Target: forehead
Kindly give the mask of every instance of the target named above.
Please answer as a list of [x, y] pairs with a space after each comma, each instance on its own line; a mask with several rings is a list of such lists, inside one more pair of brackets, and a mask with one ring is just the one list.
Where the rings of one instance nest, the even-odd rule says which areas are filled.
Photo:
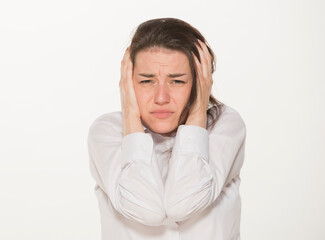
[[135, 61], [135, 70], [151, 70], [153, 71], [158, 68], [165, 68], [171, 70], [175, 70], [190, 71], [190, 67], [188, 59], [185, 53], [179, 51], [156, 47], [148, 49], [139, 51], [136, 56]]

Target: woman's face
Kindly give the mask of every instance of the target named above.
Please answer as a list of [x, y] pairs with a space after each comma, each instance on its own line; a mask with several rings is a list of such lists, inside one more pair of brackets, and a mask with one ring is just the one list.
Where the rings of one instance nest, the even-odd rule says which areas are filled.
[[143, 124], [152, 131], [158, 133], [167, 133], [173, 131], [178, 125], [179, 118], [185, 106], [189, 99], [192, 85], [192, 80], [191, 71], [188, 59], [186, 55], [179, 51], [171, 50], [164, 48], [151, 48], [149, 49], [140, 51], [136, 54], [133, 76], [133, 80], [135, 92]]

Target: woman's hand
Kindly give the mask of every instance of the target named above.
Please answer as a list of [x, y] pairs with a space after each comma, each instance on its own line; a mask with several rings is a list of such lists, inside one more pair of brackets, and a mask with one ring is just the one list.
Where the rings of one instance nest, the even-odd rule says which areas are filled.
[[198, 39], [200, 46], [196, 45], [200, 55], [201, 64], [196, 56], [192, 53], [195, 61], [197, 72], [196, 80], [197, 96], [196, 100], [189, 113], [189, 116], [187, 120], [186, 124], [193, 125], [198, 125], [202, 127], [206, 128], [207, 110], [209, 102], [209, 98], [211, 91], [213, 82], [212, 75], [212, 70], [211, 55], [210, 55], [206, 45]]
[[121, 78], [119, 84], [120, 90], [121, 102], [122, 110], [123, 114], [130, 114], [136, 116], [140, 118], [140, 113], [134, 89], [133, 82], [133, 65], [130, 56], [129, 47], [128, 47], [125, 52], [125, 53], [121, 62]]
[[122, 120], [123, 136], [135, 132], [145, 132], [141, 122], [141, 116], [140, 112], [135, 93], [133, 82], [133, 65], [130, 57], [129, 48], [127, 48], [121, 62], [121, 78], [119, 83], [121, 100], [122, 114]]

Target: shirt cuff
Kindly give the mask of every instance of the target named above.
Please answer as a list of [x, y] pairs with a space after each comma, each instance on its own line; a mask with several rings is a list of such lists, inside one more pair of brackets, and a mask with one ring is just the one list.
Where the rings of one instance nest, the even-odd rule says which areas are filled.
[[208, 160], [209, 147], [209, 135], [207, 129], [204, 128], [199, 126], [191, 125], [181, 125], [178, 127], [177, 138], [175, 144], [176, 149], [178, 149], [183, 153], [194, 153], [192, 152], [198, 153], [207, 160]]
[[135, 132], [127, 135], [122, 138], [121, 151], [122, 149], [122, 167], [123, 169], [125, 165], [134, 161], [141, 161], [149, 165], [151, 165], [151, 161], [153, 148], [153, 140], [150, 134], [150, 133]]

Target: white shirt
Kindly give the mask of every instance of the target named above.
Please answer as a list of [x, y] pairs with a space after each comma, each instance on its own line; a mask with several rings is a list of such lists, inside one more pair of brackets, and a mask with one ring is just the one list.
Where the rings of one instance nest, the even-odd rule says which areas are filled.
[[[94, 121], [89, 129], [88, 140], [88, 147], [90, 163], [90, 171], [96, 182], [95, 191], [98, 200], [101, 219], [102, 240], [198, 240], [240, 240], [241, 199], [239, 194], [240, 172], [244, 159], [246, 132], [246, 126], [239, 113], [231, 107], [225, 105], [221, 115], [211, 132], [204, 128], [192, 125], [179, 125], [175, 137], [164, 137], [144, 127], [145, 133], [139, 132], [131, 133], [123, 137], [122, 126], [122, 111], [103, 114]], [[174, 149], [171, 155], [161, 153], [171, 147]]]

